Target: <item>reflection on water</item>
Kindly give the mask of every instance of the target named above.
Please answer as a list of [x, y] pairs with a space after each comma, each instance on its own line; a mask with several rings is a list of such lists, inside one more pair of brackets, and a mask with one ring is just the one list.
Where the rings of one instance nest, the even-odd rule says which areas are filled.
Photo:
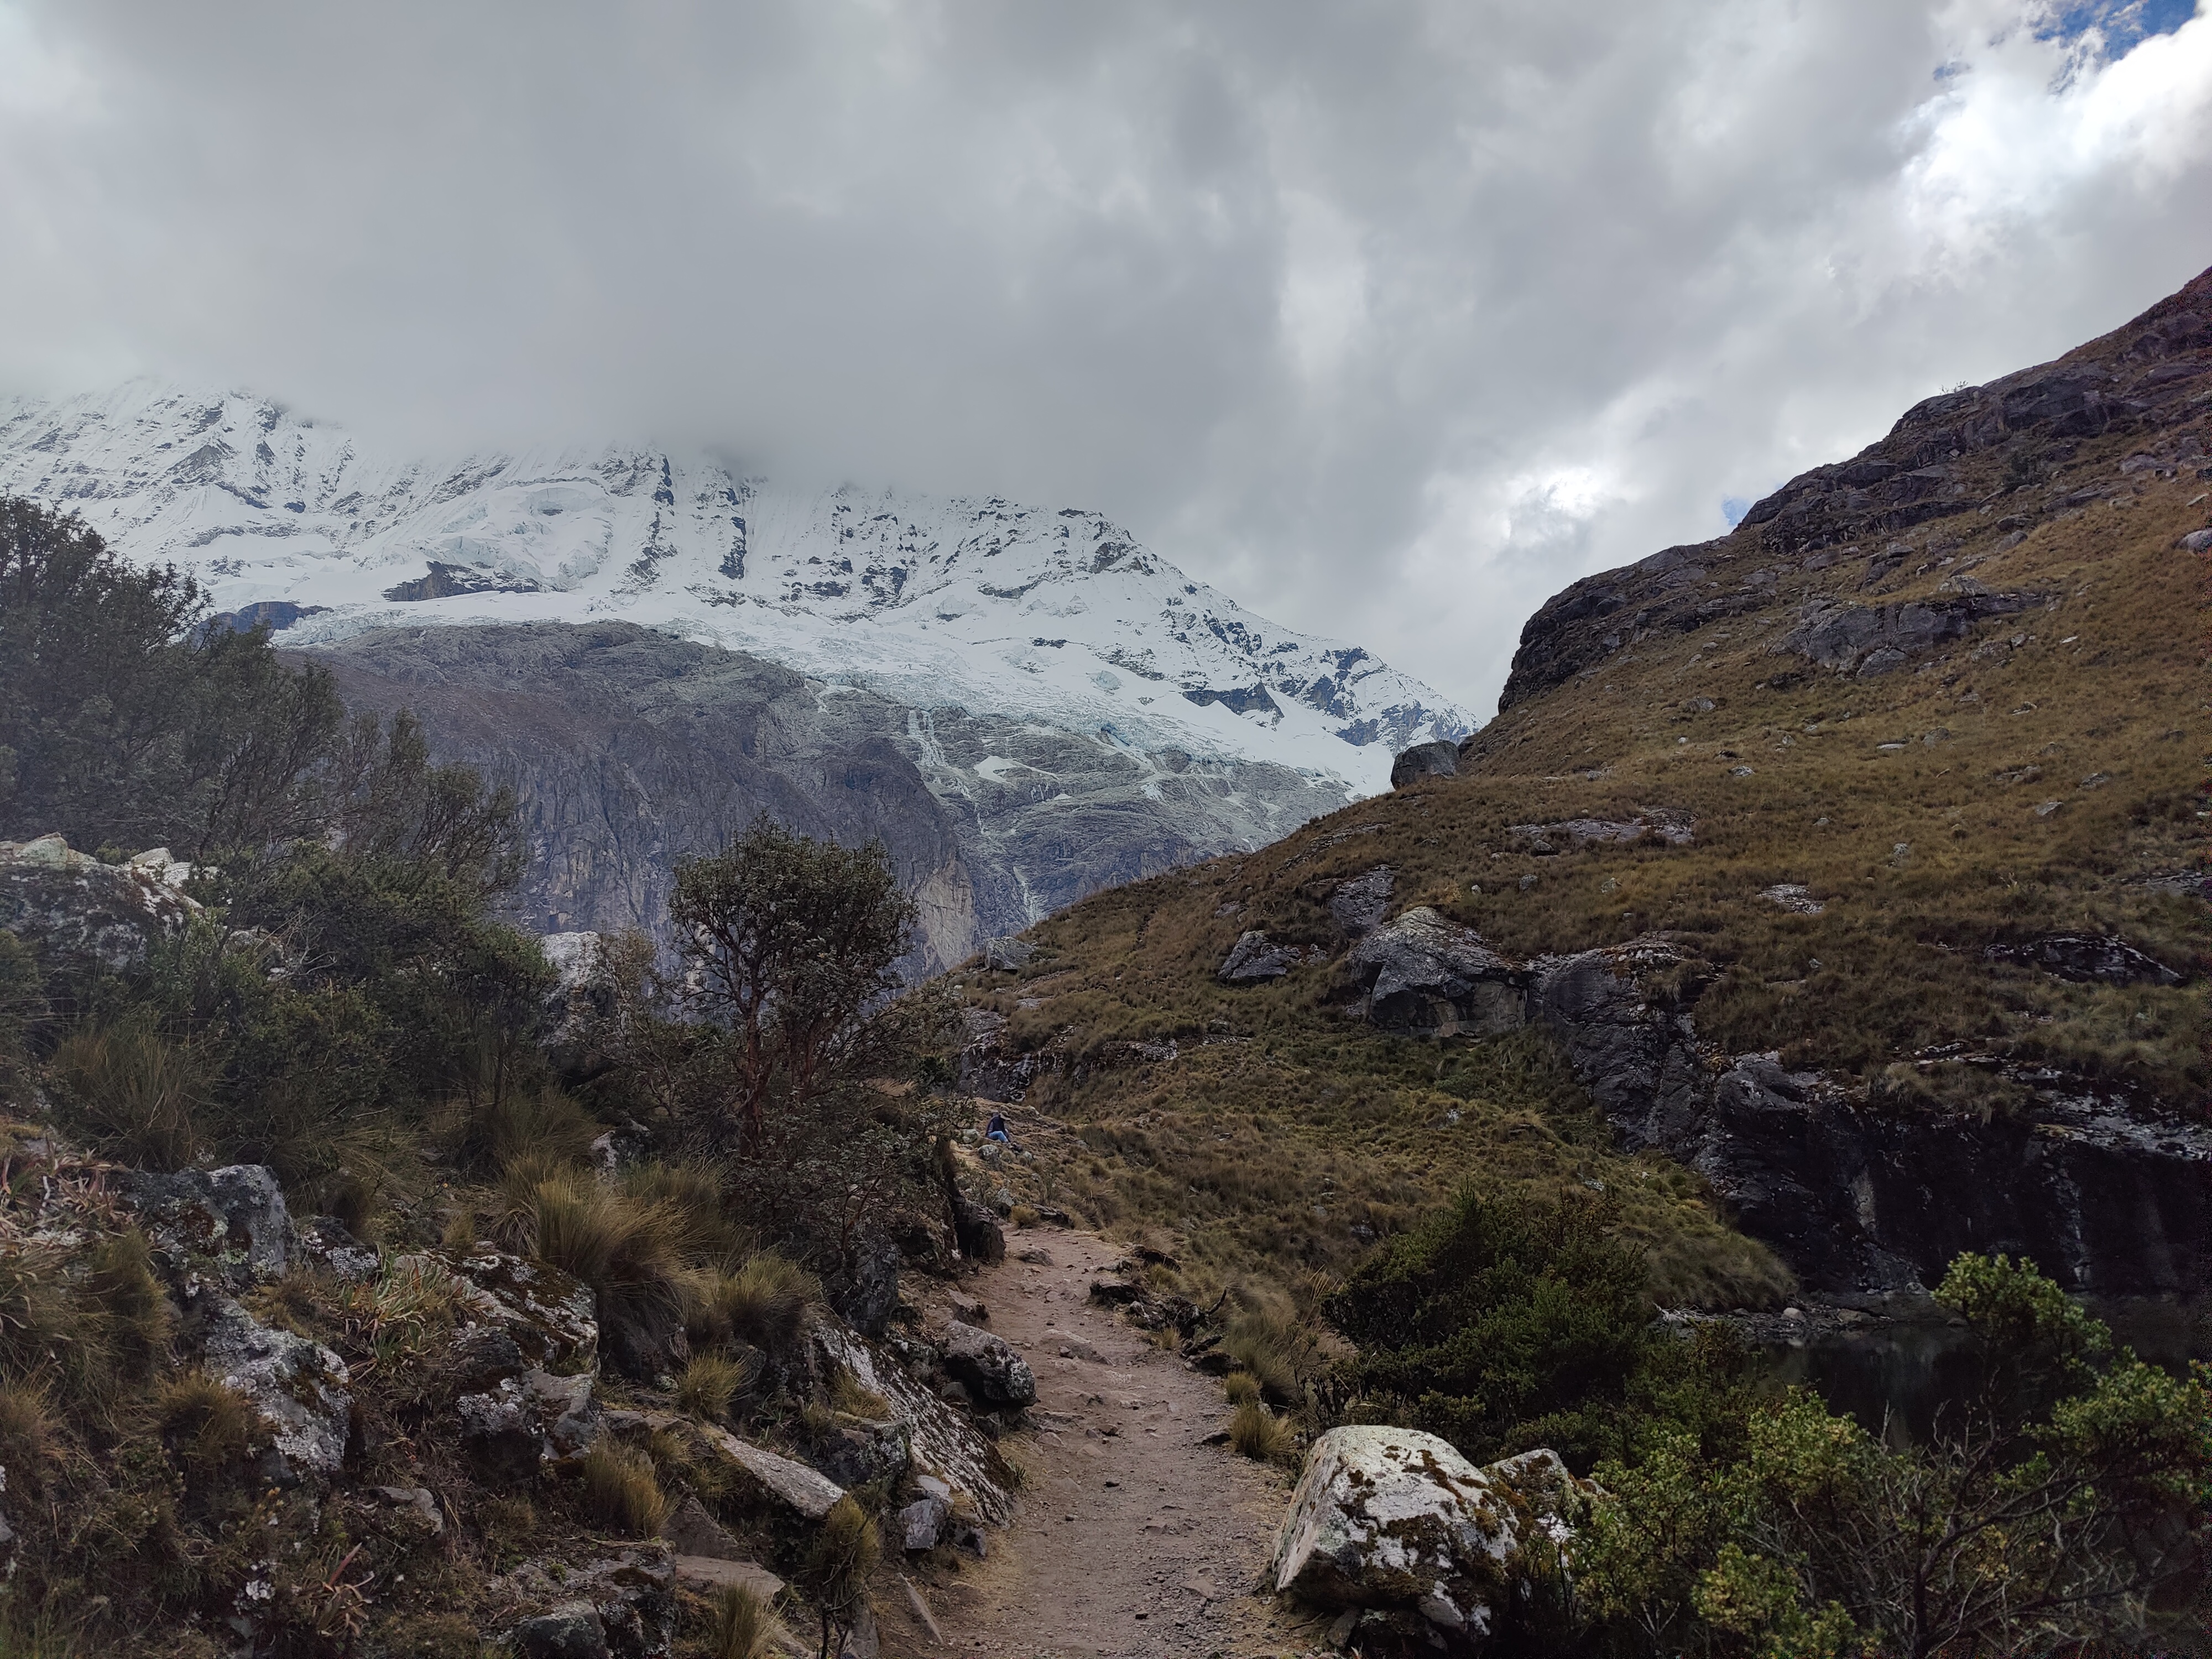
[[[1822, 1322], [1801, 1339], [1762, 1343], [1772, 1359], [1778, 1383], [1815, 1387], [1833, 1409], [1848, 1413], [1872, 1432], [1887, 1432], [1893, 1444], [1923, 1440], [1973, 1398], [1981, 1385], [1980, 1368], [1963, 1327], [1935, 1317], [1875, 1320], [1840, 1328]], [[2146, 1359], [2179, 1371], [2191, 1359], [2212, 1359], [2212, 1304], [2151, 1297], [2090, 1303], [2091, 1310], [2112, 1327], [2116, 1339]]]

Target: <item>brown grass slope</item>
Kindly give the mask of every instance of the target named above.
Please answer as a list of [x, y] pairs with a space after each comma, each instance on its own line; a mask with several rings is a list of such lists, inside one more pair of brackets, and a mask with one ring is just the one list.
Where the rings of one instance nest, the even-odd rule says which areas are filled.
[[[2212, 271], [2129, 325], [2051, 364], [1923, 402], [1859, 457], [1793, 479], [1727, 537], [1574, 584], [1528, 623], [1498, 719], [1462, 746], [1460, 772], [1347, 808], [1261, 850], [1102, 893], [1031, 930], [1039, 952], [1018, 978], [969, 969], [970, 997], [1007, 1018], [1000, 1048], [1044, 1059], [1029, 1097], [1079, 1127], [1085, 1152], [1055, 1164], [1057, 1194], [1105, 1221], [1175, 1230], [1195, 1281], [1289, 1260], [1330, 1269], [1465, 1179], [1503, 1189], [1601, 1188], [1651, 1252], [1662, 1294], [1723, 1304], [1772, 1295], [1781, 1275], [1759, 1248], [1729, 1232], [1689, 1173], [1652, 1157], [1623, 1159], [1546, 1039], [1528, 1031], [1482, 1044], [1393, 1039], [1348, 1016], [1338, 934], [1324, 902], [1337, 881], [1386, 863], [1397, 872], [1392, 909], [1430, 903], [1521, 958], [1662, 935], [1699, 959], [1679, 989], [1703, 1036], [1729, 1053], [1767, 1051], [1852, 1080], [1864, 1099], [1907, 1110], [1921, 1097], [2001, 1113], [2053, 1077], [2151, 1109], [2203, 1116], [2207, 1108], [2207, 710], [2204, 559], [2176, 542], [2212, 520]], [[2179, 983], [2076, 981], [1986, 953], [2057, 933], [2112, 936], [2156, 958]], [[1654, 808], [1691, 814], [1694, 842], [1589, 845], [1514, 830]], [[1231, 990], [1215, 970], [1246, 928], [1319, 949], [1274, 986]], [[1821, 912], [1799, 915], [1762, 895], [1799, 885]]]

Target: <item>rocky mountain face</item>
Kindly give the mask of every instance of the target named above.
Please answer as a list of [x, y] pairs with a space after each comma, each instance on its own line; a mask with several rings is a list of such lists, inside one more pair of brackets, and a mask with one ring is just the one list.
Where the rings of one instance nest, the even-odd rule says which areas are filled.
[[[1101, 886], [1230, 848], [1261, 846], [1318, 813], [1386, 787], [1392, 755], [1411, 742], [1463, 737], [1472, 717], [1364, 650], [1284, 629], [1187, 577], [1096, 512], [855, 490], [789, 491], [707, 459], [636, 447], [399, 459], [262, 398], [134, 383], [103, 395], [0, 404], [0, 489], [71, 508], [128, 556], [191, 571], [228, 621], [280, 629], [284, 644], [338, 653], [349, 688], [381, 708], [383, 680], [438, 688], [432, 732], [472, 758], [497, 758], [529, 799], [551, 869], [531, 902], [547, 915], [605, 921], [648, 915], [668, 860], [758, 805], [817, 827], [898, 821], [901, 860], [931, 916], [928, 958], [939, 963]], [[645, 763], [602, 744], [620, 727], [617, 703], [653, 726]], [[621, 878], [616, 847], [559, 839], [584, 829], [622, 836], [622, 857], [667, 843]], [[618, 667], [601, 647], [548, 641], [627, 623]], [[684, 684], [654, 692], [644, 629], [665, 638], [665, 668]], [[564, 732], [558, 698], [573, 695], [595, 711]], [[853, 805], [879, 775], [890, 793], [874, 807]], [[495, 707], [528, 728], [501, 737]], [[586, 775], [612, 793], [586, 802]], [[751, 735], [714, 729], [726, 714]]]
[[1255, 832], [1256, 796], [1290, 817], [1310, 787], [1289, 768], [1180, 758], [1160, 765], [1037, 725], [953, 710], [924, 714], [864, 689], [811, 679], [765, 660], [623, 622], [376, 630], [345, 638], [313, 654], [332, 668], [349, 706], [383, 714], [410, 708], [422, 720], [436, 750], [517, 783], [531, 848], [517, 912], [541, 933], [657, 928], [665, 915], [673, 860], [717, 848], [762, 811], [798, 830], [850, 845], [881, 840], [921, 910], [916, 968], [934, 971], [1096, 889], [1188, 862]]
[[[1778, 1256], [1802, 1288], [1832, 1297], [1921, 1297], [1964, 1250], [2025, 1255], [2070, 1290], [2198, 1297], [2212, 1271], [2212, 1031], [2203, 988], [2212, 967], [2212, 799], [2207, 799], [2203, 644], [2212, 530], [2212, 271], [2121, 328], [2052, 363], [1923, 402], [1862, 455], [1790, 480], [1727, 536], [1573, 583], [1528, 621], [1498, 720], [1463, 741], [1408, 746], [1389, 796], [1316, 822], [1265, 850], [1094, 899], [1033, 932], [1037, 953], [1006, 991], [979, 988], [1006, 1021], [983, 1033], [970, 1074], [1098, 1114], [1109, 1141], [1180, 1110], [1194, 1140], [1232, 1137], [1200, 1043], [1232, 1045], [1247, 1098], [1276, 1087], [1303, 1101], [1361, 1100], [1360, 1128], [1300, 1166], [1338, 1183], [1311, 1249], [1388, 1214], [1395, 1192], [1380, 1173], [1352, 1204], [1340, 1159], [1411, 1136], [1395, 1180], [1430, 1179], [1448, 1145], [1469, 1177], [1509, 1188], [1510, 1169], [1547, 1155], [1614, 1203], [1688, 1299], [1753, 1307], [1772, 1291], [1668, 1266], [1713, 1248], [1659, 1199], [1662, 1170], [1690, 1173], [1705, 1205]], [[1460, 1143], [1487, 1099], [1510, 1101], [1529, 1042], [1561, 1060], [1628, 1169], [1600, 1162], [1572, 1119], [1538, 1103]], [[1193, 893], [1212, 918], [1166, 922]], [[1198, 1192], [1205, 1159], [1165, 1171]], [[1110, 984], [1111, 1022], [1087, 1011]]]

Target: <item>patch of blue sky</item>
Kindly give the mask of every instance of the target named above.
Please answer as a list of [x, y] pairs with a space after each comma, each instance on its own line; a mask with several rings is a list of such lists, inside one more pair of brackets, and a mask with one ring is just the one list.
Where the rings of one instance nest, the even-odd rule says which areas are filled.
[[2075, 40], [2094, 30], [2101, 34], [2107, 57], [2119, 57], [2148, 37], [2175, 32], [2197, 15], [2198, 0], [2064, 0], [2047, 7], [2035, 33], [2039, 39]]
[[1730, 496], [1723, 499], [1721, 504], [1722, 513], [1729, 526], [1733, 528], [1740, 523], [1753, 503], [1747, 498]]

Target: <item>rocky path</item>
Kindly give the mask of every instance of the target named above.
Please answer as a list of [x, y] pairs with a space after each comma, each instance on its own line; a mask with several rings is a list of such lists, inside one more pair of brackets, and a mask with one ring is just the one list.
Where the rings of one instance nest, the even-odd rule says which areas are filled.
[[1289, 1488], [1286, 1477], [1205, 1441], [1228, 1422], [1220, 1386], [1087, 1298], [1089, 1284], [1121, 1256], [1117, 1246], [1089, 1234], [1042, 1228], [1012, 1236], [1008, 1259], [966, 1286], [988, 1305], [988, 1327], [1020, 1349], [1036, 1374], [1040, 1396], [1032, 1429], [1011, 1437], [1005, 1447], [1027, 1471], [1014, 1525], [993, 1537], [990, 1559], [927, 1588], [941, 1640], [934, 1640], [900, 1599], [882, 1598], [884, 1654], [968, 1653], [1024, 1659], [1189, 1659], [1214, 1654], [1234, 1659], [1314, 1649], [1320, 1640], [1255, 1594]]

